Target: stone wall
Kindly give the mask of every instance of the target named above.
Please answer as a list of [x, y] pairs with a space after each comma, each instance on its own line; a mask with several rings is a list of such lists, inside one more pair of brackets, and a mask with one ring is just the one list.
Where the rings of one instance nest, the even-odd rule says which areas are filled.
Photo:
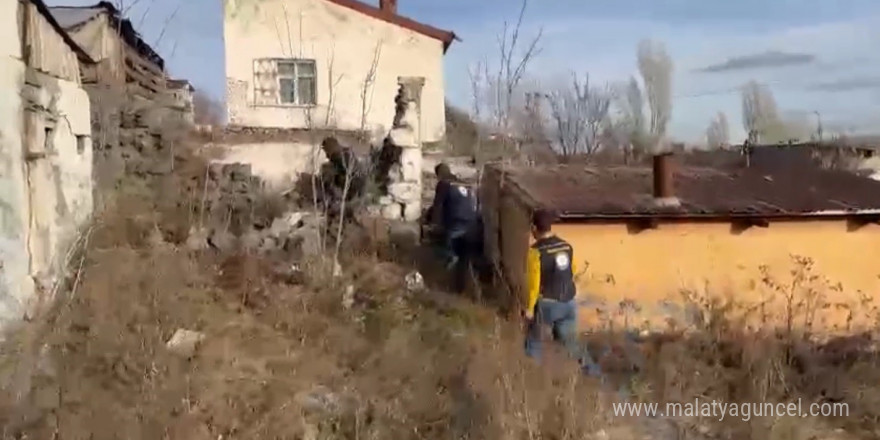
[[86, 87], [92, 106], [91, 119], [95, 150], [93, 178], [95, 182], [94, 195], [96, 207], [101, 210], [104, 205], [103, 195], [109, 194], [118, 187], [123, 178], [148, 179], [154, 176], [168, 174], [173, 170], [175, 157], [174, 149], [189, 131], [190, 125], [180, 117], [177, 111], [159, 103], [126, 93], [125, 89], [111, 86], [92, 85]]
[[416, 221], [421, 217], [422, 205], [422, 148], [419, 130], [419, 112], [424, 79], [400, 77], [399, 88], [395, 101], [396, 109], [391, 130], [383, 146], [382, 156], [384, 164], [380, 172], [388, 175], [382, 186], [384, 193], [378, 200], [378, 209], [383, 217], [390, 220]]

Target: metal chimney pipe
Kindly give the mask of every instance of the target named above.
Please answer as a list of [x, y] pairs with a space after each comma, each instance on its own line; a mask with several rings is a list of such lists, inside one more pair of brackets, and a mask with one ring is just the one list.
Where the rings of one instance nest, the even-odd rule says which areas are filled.
[[679, 200], [675, 197], [674, 186], [674, 171], [673, 154], [670, 152], [664, 152], [653, 155], [653, 196], [655, 201], [658, 205], [669, 206], [679, 206]]
[[380, 0], [380, 11], [393, 15], [397, 15], [397, 0]]

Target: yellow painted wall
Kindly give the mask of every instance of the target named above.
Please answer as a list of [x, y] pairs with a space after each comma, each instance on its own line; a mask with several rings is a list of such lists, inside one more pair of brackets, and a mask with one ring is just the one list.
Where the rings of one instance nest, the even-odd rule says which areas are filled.
[[[579, 296], [589, 298], [590, 303], [581, 308], [581, 326], [586, 327], [626, 322], [629, 327], [666, 326], [668, 318], [680, 325], [687, 325], [695, 315], [687, 311], [684, 291], [688, 291], [691, 300], [705, 301], [709, 296], [739, 302], [732, 314], [743, 316], [750, 325], [786, 324], [786, 317], [793, 316], [795, 327], [843, 331], [876, 322], [879, 315], [873, 297], [880, 294], [880, 226], [870, 225], [852, 231], [844, 220], [802, 222], [776, 222], [765, 228], [752, 228], [737, 234], [732, 232], [730, 223], [661, 223], [658, 229], [629, 233], [625, 225], [558, 224], [553, 230], [574, 246], [576, 258], [586, 263], [587, 271], [579, 280]], [[775, 291], [763, 280], [761, 265], [766, 265], [771, 279], [786, 286]], [[792, 255], [811, 258], [813, 267], [799, 269]], [[799, 287], [790, 288], [797, 274], [807, 275]], [[619, 305], [624, 300], [632, 300], [640, 310]]]

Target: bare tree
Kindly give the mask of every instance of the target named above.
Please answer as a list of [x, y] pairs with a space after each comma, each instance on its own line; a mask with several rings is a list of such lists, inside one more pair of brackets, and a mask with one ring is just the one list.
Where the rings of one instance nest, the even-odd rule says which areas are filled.
[[484, 102], [483, 89], [486, 78], [483, 73], [486, 68], [486, 63], [479, 61], [468, 68], [468, 72], [471, 89], [471, 112], [475, 120], [480, 121], [483, 113], [481, 112]]
[[639, 71], [642, 77], [650, 111], [650, 133], [655, 146], [661, 142], [665, 136], [668, 123], [671, 117], [672, 105], [672, 81], [673, 63], [663, 44], [649, 40], [644, 40], [639, 44], [637, 54]]
[[333, 122], [334, 124], [334, 118], [336, 99], [336, 89], [344, 76], [342, 73], [336, 74], [335, 69], [335, 46], [331, 51], [327, 68], [328, 78], [328, 100], [324, 123], [324, 127], [330, 127]]
[[594, 154], [601, 146], [600, 137], [603, 127], [609, 123], [609, 112], [611, 101], [611, 91], [607, 88], [590, 87], [588, 75], [581, 81], [574, 75], [571, 84], [545, 96], [550, 108], [555, 140], [562, 156], [569, 156], [577, 154]]
[[370, 67], [363, 79], [361, 91], [361, 120], [360, 129], [362, 134], [366, 134], [368, 116], [371, 109], [375, 82], [382, 51], [382, 41], [379, 41], [376, 45]]
[[539, 44], [544, 31], [540, 28], [535, 36], [527, 40], [522, 37], [522, 28], [528, 3], [528, 0], [522, 0], [517, 20], [513, 25], [505, 21], [501, 32], [497, 38], [499, 55], [497, 61], [497, 65], [491, 66], [488, 60], [478, 63], [469, 70], [474, 102], [473, 116], [481, 123], [484, 117], [498, 131], [506, 135], [510, 134], [512, 123], [511, 118], [513, 111], [522, 95], [520, 85], [527, 72], [529, 65], [540, 52]]
[[785, 137], [780, 135], [783, 125], [779, 116], [776, 101], [769, 88], [754, 81], [750, 81], [743, 86], [742, 95], [743, 124], [747, 134], [748, 141], [753, 144], [761, 142], [773, 142], [769, 139], [777, 140]]
[[706, 133], [707, 141], [707, 147], [715, 149], [721, 149], [726, 148], [729, 144], [729, 125], [725, 113], [719, 112], [716, 117], [711, 121]]
[[648, 136], [645, 119], [645, 104], [643, 95], [636, 78], [632, 77], [628, 81], [617, 85], [613, 94], [614, 117], [606, 128], [605, 137], [607, 141], [623, 151], [625, 160], [630, 159], [638, 151], [645, 151], [648, 146]]
[[539, 30], [537, 35], [526, 43], [525, 49], [519, 57], [516, 53], [520, 48], [520, 34], [524, 17], [529, 0], [523, 0], [515, 26], [511, 29], [505, 20], [502, 33], [498, 40], [500, 55], [500, 60], [495, 87], [495, 97], [496, 123], [506, 134], [509, 128], [510, 116], [516, 91], [530, 62], [540, 51], [538, 45], [543, 34], [543, 29]]

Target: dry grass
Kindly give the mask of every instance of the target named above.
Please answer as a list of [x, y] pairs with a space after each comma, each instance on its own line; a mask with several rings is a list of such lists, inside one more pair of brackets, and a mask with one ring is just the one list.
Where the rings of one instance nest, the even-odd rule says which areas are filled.
[[[122, 196], [115, 198], [96, 224], [75, 289], [41, 317], [12, 332], [4, 345], [2, 438], [123, 439], [467, 438], [561, 438], [582, 439], [595, 430], [575, 395], [594, 395], [595, 385], [571, 374], [575, 366], [559, 361], [559, 367], [539, 369], [523, 361], [517, 329], [487, 310], [441, 293], [405, 293], [404, 268], [363, 255], [347, 255], [345, 276], [333, 279], [319, 259], [303, 263], [305, 274], [296, 285], [279, 281], [272, 270], [279, 263], [244, 254], [230, 255], [188, 251], [179, 246], [178, 223], [191, 217], [195, 202], [182, 185], [172, 196], [170, 182], [189, 179], [183, 171], [168, 182], [133, 183]], [[207, 337], [192, 358], [182, 358], [165, 348], [165, 342], [180, 328], [203, 332]], [[345, 300], [348, 285], [353, 286], [354, 300]]]
[[[181, 151], [176, 173], [154, 181], [130, 183], [99, 218], [84, 254], [82, 268], [52, 310], [12, 331], [2, 347], [0, 413], [1, 438], [62, 439], [564, 439], [711, 438], [756, 439], [875, 438], [880, 404], [880, 376], [876, 355], [866, 353], [864, 338], [814, 343], [805, 335], [750, 333], [726, 304], [701, 303], [703, 314], [714, 317], [696, 331], [656, 337], [638, 347], [646, 358], [633, 369], [623, 353], [621, 339], [612, 332], [593, 335], [592, 342], [613, 347], [601, 360], [611, 388], [574, 373], [577, 367], [551, 351], [541, 368], [522, 356], [521, 329], [488, 309], [440, 292], [407, 293], [404, 284], [405, 268], [347, 246], [344, 276], [334, 278], [319, 256], [300, 262], [303, 272], [293, 280], [275, 275], [279, 262], [241, 253], [190, 252], [180, 246], [197, 211], [204, 162]], [[727, 401], [840, 401], [850, 404], [849, 419], [727, 419], [721, 423], [703, 417], [670, 421], [612, 418], [610, 406], [617, 385], [626, 385], [631, 400], [658, 402], [715, 399]], [[190, 359], [169, 352], [164, 343], [180, 328], [203, 332], [207, 337]]]

